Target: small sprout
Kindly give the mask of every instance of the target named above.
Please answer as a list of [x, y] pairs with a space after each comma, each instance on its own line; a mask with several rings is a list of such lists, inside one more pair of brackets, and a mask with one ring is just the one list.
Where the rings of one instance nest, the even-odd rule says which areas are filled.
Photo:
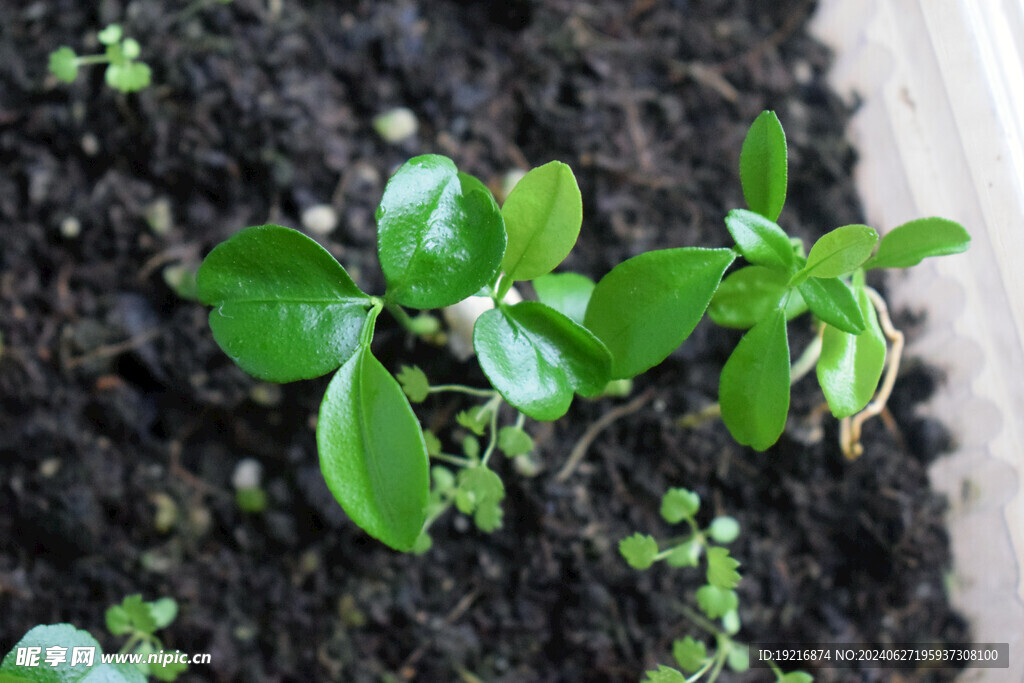
[[373, 120], [373, 126], [375, 130], [382, 139], [389, 143], [394, 144], [401, 142], [415, 135], [418, 130], [418, 121], [416, 116], [410, 109], [403, 107], [397, 107], [377, 116]]
[[51, 53], [49, 59], [49, 70], [61, 81], [68, 83], [72, 83], [76, 80], [78, 72], [78, 56], [71, 47], [63, 46]]
[[505, 495], [504, 485], [499, 477], [492, 471], [484, 467], [474, 467], [461, 470], [457, 476], [458, 486], [455, 497], [456, 507], [464, 514], [472, 514], [476, 525], [482, 531], [491, 532], [501, 526], [502, 514], [501, 502]]
[[80, 66], [90, 64], [106, 64], [105, 80], [110, 87], [125, 93], [137, 91], [148, 86], [151, 81], [151, 71], [149, 65], [137, 59], [141, 53], [141, 46], [134, 38], [123, 38], [123, 28], [118, 24], [111, 24], [98, 33], [98, 41], [105, 46], [105, 52], [100, 55], [78, 56], [71, 47], [62, 46], [49, 55], [48, 70], [59, 80], [66, 83], [72, 83], [76, 80]]
[[456, 415], [456, 422], [478, 436], [483, 436], [490, 419], [491, 414], [486, 406], [479, 406], [461, 412]]
[[703, 550], [703, 546], [698, 540], [694, 539], [684, 543], [672, 550], [665, 558], [667, 563], [674, 568], [695, 567], [699, 566], [700, 558]]
[[146, 221], [153, 233], [160, 236], [166, 235], [170, 230], [173, 225], [173, 214], [171, 201], [165, 197], [161, 197], [149, 203], [145, 208], [144, 213]]
[[696, 593], [696, 598], [698, 605], [708, 618], [715, 619], [722, 617], [730, 611], [738, 608], [738, 597], [735, 591], [708, 584], [699, 588]]
[[429, 394], [430, 387], [429, 382], [425, 374], [418, 367], [414, 366], [403, 365], [396, 377], [402, 388], [403, 392], [411, 402], [418, 403], [424, 401]]
[[108, 46], [115, 45], [123, 37], [123, 28], [117, 23], [109, 25], [97, 34], [97, 39], [104, 45]]
[[674, 641], [672, 650], [673, 656], [680, 668], [690, 673], [694, 673], [700, 669], [704, 664], [707, 658], [707, 650], [705, 644], [692, 638], [691, 636], [686, 636], [685, 638]]
[[706, 552], [708, 564], [707, 575], [708, 583], [719, 588], [728, 589], [735, 588], [741, 579], [740, 574], [734, 570], [741, 565], [738, 561], [731, 557], [727, 549], [719, 547], [709, 547]]
[[247, 458], [242, 460], [237, 464], [232, 476], [232, 484], [236, 492], [236, 504], [241, 511], [248, 513], [259, 513], [265, 511], [268, 503], [266, 493], [261, 487], [262, 467], [259, 462], [251, 458]]
[[708, 533], [711, 538], [719, 543], [727, 544], [732, 542], [739, 536], [740, 530], [739, 524], [733, 517], [723, 516], [714, 519], [708, 529]]
[[659, 551], [657, 542], [652, 536], [635, 533], [631, 536], [623, 539], [619, 542], [619, 552], [631, 567], [641, 570], [645, 570], [652, 566]]
[[155, 492], [149, 497], [155, 509], [154, 520], [154, 528], [160, 533], [167, 533], [172, 530], [177, 523], [179, 518], [179, 512], [177, 504], [172, 497], [163, 492]]
[[672, 488], [667, 491], [662, 498], [661, 513], [662, 517], [671, 524], [675, 524], [685, 519], [692, 519], [698, 511], [700, 506], [700, 499], [698, 494], [683, 488]]
[[257, 514], [265, 511], [268, 505], [268, 501], [266, 493], [263, 489], [257, 488], [251, 488], [249, 489], [240, 489], [236, 490], [236, 504], [241, 511], [247, 513]]

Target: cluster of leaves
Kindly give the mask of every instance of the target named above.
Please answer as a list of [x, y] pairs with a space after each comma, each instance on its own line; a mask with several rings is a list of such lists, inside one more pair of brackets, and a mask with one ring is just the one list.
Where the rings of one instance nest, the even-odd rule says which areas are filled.
[[785, 203], [788, 171], [786, 137], [776, 114], [764, 111], [754, 122], [746, 137], [740, 157], [740, 179], [748, 208], [730, 211], [724, 220], [738, 251], [749, 264], [730, 273], [720, 284], [707, 313], [718, 325], [747, 330], [720, 375], [719, 396], [722, 418], [735, 440], [763, 451], [777, 441], [785, 426], [790, 400], [790, 352], [786, 322], [808, 310], [820, 321], [822, 338], [815, 372], [834, 416], [846, 418], [864, 409], [877, 390], [885, 362], [887, 346], [865, 280], [865, 271], [880, 268], [904, 268], [918, 264], [923, 258], [963, 252], [969, 245], [970, 237], [960, 224], [941, 218], [918, 219], [899, 226], [880, 239], [876, 231], [865, 225], [847, 225], [835, 229], [818, 239], [806, 253], [801, 240], [790, 238], [776, 222]]
[[[136, 654], [142, 657], [143, 663], [105, 663], [101, 662], [102, 648], [92, 635], [69, 624], [39, 625], [29, 630], [0, 663], [0, 683], [74, 683], [78, 681], [102, 681], [110, 683], [145, 683], [147, 674], [161, 681], [173, 681], [188, 668], [184, 663], [170, 662], [165, 665], [146, 663], [146, 658], [165, 649], [155, 632], [169, 625], [177, 617], [178, 605], [171, 597], [149, 602], [143, 601], [140, 595], [132, 595], [107, 610], [105, 619], [108, 630], [115, 636], [127, 636], [126, 642], [118, 654]], [[43, 661], [34, 665], [17, 663], [17, 651], [26, 648], [38, 648], [37, 652], [44, 653], [55, 648], [61, 651], [61, 659], [51, 665]], [[93, 653], [92, 664], [74, 662], [70, 656], [75, 648], [91, 648]]]
[[106, 64], [105, 81], [111, 88], [125, 93], [137, 91], [149, 86], [151, 79], [151, 71], [148, 65], [138, 59], [141, 52], [140, 45], [134, 38], [124, 37], [122, 26], [115, 23], [107, 26], [97, 34], [98, 41], [105, 46], [104, 54], [79, 56], [71, 47], [62, 46], [49, 55], [49, 71], [61, 81], [72, 84], [77, 78], [80, 66], [95, 64]]
[[[692, 683], [707, 675], [708, 683], [712, 683], [727, 664], [734, 671], [741, 672], [749, 669], [749, 655], [747, 646], [733, 639], [741, 627], [738, 595], [735, 590], [742, 578], [737, 570], [741, 564], [721, 544], [731, 544], [740, 535], [740, 525], [733, 517], [717, 516], [703, 529], [697, 522], [701, 499], [697, 493], [684, 488], [673, 488], [666, 492], [661, 501], [661, 516], [672, 525], [686, 521], [690, 532], [670, 541], [662, 548], [653, 536], [636, 533], [620, 541], [619, 552], [631, 567], [644, 571], [660, 560], [675, 568], [699, 568], [703, 556], [706, 564], [706, 583], [695, 592], [696, 603], [707, 620], [694, 612], [692, 618], [715, 637], [715, 647], [710, 650], [704, 641], [688, 636], [674, 641], [672, 651], [676, 663], [689, 677], [676, 669], [662, 665], [656, 670], [647, 672], [647, 681], [654, 683]], [[812, 678], [803, 672], [783, 673], [777, 670], [777, 681], [784, 683], [808, 683]]]
[[[434, 511], [452, 501], [486, 530], [499, 524], [497, 478], [482, 473], [498, 439], [497, 413], [502, 400], [523, 415], [542, 421], [563, 417], [575, 396], [597, 397], [614, 381], [627, 381], [661, 362], [685, 341], [707, 311], [720, 324], [749, 329], [723, 369], [719, 398], [725, 423], [738, 441], [763, 451], [780, 437], [788, 410], [790, 372], [787, 320], [809, 308], [825, 325], [818, 374], [834, 413], [847, 416], [864, 406], [877, 385], [886, 350], [862, 279], [865, 268], [913, 265], [923, 257], [963, 251], [970, 239], [959, 225], [938, 218], [911, 222], [886, 235], [873, 258], [878, 233], [865, 226], [844, 226], [820, 238], [807, 253], [775, 223], [785, 200], [787, 167], [785, 135], [774, 113], [765, 112], [752, 124], [741, 153], [740, 176], [749, 209], [732, 211], [725, 220], [738, 248], [674, 248], [645, 252], [618, 265], [597, 282], [575, 273], [553, 273], [575, 244], [582, 224], [582, 197], [570, 167], [554, 160], [525, 174], [501, 206], [478, 179], [459, 171], [450, 159], [435, 154], [415, 157], [399, 168], [388, 182], [376, 214], [379, 259], [387, 286], [381, 297], [364, 294], [337, 261], [316, 242], [293, 230], [272, 224], [248, 228], [213, 249], [196, 276], [199, 301], [212, 306], [210, 324], [216, 341], [245, 371], [267, 381], [284, 382], [335, 373], [321, 405], [317, 433], [321, 469], [336, 499], [359, 526], [391, 547], [404, 551], [429, 545], [421, 536]], [[406, 396], [420, 401], [434, 389], [419, 375], [400, 384], [373, 355], [370, 347], [378, 315], [385, 307], [413, 332], [432, 327], [425, 313], [413, 319], [404, 309], [428, 310], [450, 306], [474, 296], [490, 298], [492, 306], [475, 321], [473, 343], [479, 363], [494, 390], [476, 390], [488, 403], [473, 410], [491, 439], [482, 456], [450, 457], [429, 446]], [[464, 467], [452, 488], [430, 473], [430, 456]], [[539, 300], [508, 304], [504, 299], [515, 282], [531, 281]], [[751, 264], [722, 278], [740, 254]]]

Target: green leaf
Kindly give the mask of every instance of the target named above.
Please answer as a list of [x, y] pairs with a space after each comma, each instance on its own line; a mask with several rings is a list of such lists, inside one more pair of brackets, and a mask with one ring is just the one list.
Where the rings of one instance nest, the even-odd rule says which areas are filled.
[[77, 55], [73, 49], [67, 46], [63, 46], [50, 54], [48, 66], [50, 72], [60, 80], [67, 83], [72, 83], [77, 79], [78, 69]]
[[498, 448], [507, 455], [511, 457], [528, 454], [533, 450], [534, 444], [533, 440], [527, 432], [521, 428], [513, 426], [506, 426], [499, 429], [498, 440]]
[[424, 441], [427, 452], [430, 456], [439, 455], [442, 451], [442, 444], [438, 437], [431, 430], [424, 430], [423, 433]]
[[476, 406], [460, 412], [456, 415], [456, 421], [459, 425], [468, 429], [478, 436], [483, 436], [492, 413], [483, 406]]
[[786, 674], [777, 679], [776, 683], [813, 683], [813, 676], [803, 671], [793, 671]]
[[[163, 681], [173, 681], [188, 669], [188, 665], [183, 662], [169, 662], [166, 664], [150, 664], [150, 669], [149, 674], [158, 680]], [[175, 650], [177, 654], [181, 650]]]
[[692, 638], [690, 635], [682, 639], [678, 639], [674, 641], [672, 650], [674, 658], [681, 668], [689, 673], [694, 673], [702, 667], [707, 658], [707, 652], [705, 644]]
[[735, 258], [735, 252], [728, 249], [677, 248], [645, 252], [614, 267], [596, 286], [587, 309], [585, 324], [607, 347], [612, 356], [612, 379], [633, 377], [661, 362], [689, 336], [703, 315], [726, 269]]
[[378, 226], [378, 252], [387, 283], [387, 298], [406, 306], [419, 309], [443, 308], [475, 294], [494, 279], [505, 251], [506, 235], [500, 211], [489, 190], [474, 177], [458, 172], [452, 160], [439, 155], [424, 155], [413, 158], [400, 167], [388, 182], [376, 214]]
[[320, 376], [336, 368], [354, 353], [371, 299], [361, 292], [338, 262], [317, 243], [297, 231], [274, 225], [246, 228], [212, 250], [196, 274], [200, 302], [214, 307], [209, 316], [210, 326], [217, 344], [244, 370], [262, 380], [284, 382]]
[[971, 237], [960, 224], [947, 219], [936, 217], [928, 217], [910, 221], [890, 231], [881, 238], [876, 255], [865, 264], [865, 268], [904, 268], [917, 265], [923, 258], [961, 253], [968, 249]]
[[178, 611], [178, 606], [175, 600], [169, 597], [165, 597], [149, 603], [151, 612], [157, 629], [161, 629], [166, 627], [173, 622], [177, 615]]
[[741, 579], [740, 574], [735, 570], [741, 564], [729, 555], [729, 551], [725, 548], [719, 547], [708, 547], [706, 553], [708, 564], [706, 577], [709, 584], [724, 589], [731, 589], [736, 587]]
[[708, 533], [715, 542], [727, 544], [733, 542], [738, 536], [740, 532], [740, 526], [737, 520], [732, 517], [726, 516], [721, 516], [714, 519], [708, 529]]
[[658, 543], [652, 536], [635, 533], [633, 535], [621, 540], [619, 546], [620, 553], [631, 567], [640, 570], [648, 569], [653, 564], [658, 553]]
[[776, 442], [784, 429], [790, 401], [790, 376], [789, 353], [785, 315], [781, 309], [777, 309], [748, 331], [743, 337], [724, 366], [720, 377], [719, 398], [723, 420], [733, 437], [740, 443], [762, 451]]
[[476, 526], [484, 532], [492, 532], [501, 526], [502, 515], [501, 502], [505, 496], [504, 486], [497, 474], [485, 467], [473, 467], [460, 470], [458, 477], [458, 487], [455, 499], [457, 508], [464, 514], [473, 514]]
[[686, 679], [681, 672], [672, 668], [662, 665], [658, 665], [658, 669], [654, 670], [646, 671], [646, 678], [640, 683], [687, 683]]
[[736, 242], [739, 250], [746, 260], [754, 264], [782, 271], [788, 276], [794, 260], [793, 246], [787, 234], [773, 221], [756, 212], [740, 209], [729, 211], [725, 219], [726, 226]]
[[105, 612], [105, 623], [109, 632], [114, 635], [124, 635], [132, 631], [132, 627], [131, 620], [128, 614], [120, 604], [109, 607]]
[[719, 618], [738, 607], [738, 596], [733, 590], [725, 589], [710, 584], [703, 586], [696, 591], [696, 599], [701, 610], [711, 619]]
[[125, 93], [137, 91], [149, 86], [151, 79], [151, 71], [149, 66], [143, 62], [129, 60], [122, 63], [113, 63], [108, 66], [105, 72], [105, 80], [110, 87]]
[[396, 377], [401, 386], [403, 391], [410, 401], [416, 403], [422, 402], [429, 394], [430, 385], [426, 376], [421, 369], [416, 366], [403, 365]]
[[857, 302], [849, 287], [840, 278], [821, 278], [811, 277], [799, 285], [799, 292], [813, 314], [827, 324], [852, 334], [860, 334], [864, 329], [865, 322]]
[[[146, 683], [143, 674], [133, 667], [101, 664], [102, 649], [97, 641], [88, 632], [75, 628], [72, 624], [39, 625], [28, 631], [15, 645], [0, 664], [0, 681], [25, 681], [31, 683], [122, 683]], [[39, 648], [38, 662], [35, 666], [17, 665], [17, 655], [19, 648]], [[93, 666], [86, 666], [81, 663], [72, 666], [73, 650], [77, 648], [93, 648]], [[46, 663], [47, 648], [66, 648], [63, 659], [53, 667]]]
[[582, 222], [582, 197], [571, 168], [560, 161], [553, 161], [528, 172], [514, 187], [501, 209], [508, 237], [508, 245], [502, 263], [502, 270], [513, 280], [530, 280], [548, 273], [566, 257], [576, 243]]
[[748, 131], [741, 149], [740, 162], [740, 176], [744, 197], [750, 209], [772, 221], [776, 221], [785, 203], [788, 171], [786, 138], [781, 123], [773, 111], [764, 111], [755, 120]]
[[428, 458], [421, 429], [398, 383], [365, 347], [361, 347], [338, 371], [330, 383], [321, 405], [317, 427], [317, 439], [321, 468], [329, 489], [353, 521], [370, 535], [397, 550], [406, 551], [412, 548], [423, 526], [429, 490]]
[[693, 518], [699, 510], [700, 504], [700, 498], [698, 494], [684, 488], [671, 488], [663, 495], [660, 512], [663, 518], [671, 524], [675, 524], [687, 518]]
[[121, 604], [135, 630], [148, 634], [153, 634], [157, 628], [156, 621], [152, 613], [150, 604], [142, 601], [141, 595], [136, 594], [125, 597]]
[[97, 34], [97, 38], [100, 43], [107, 46], [113, 45], [119, 42], [123, 35], [123, 29], [118, 23], [112, 23], [107, 26]]
[[703, 547], [700, 541], [693, 539], [682, 544], [671, 550], [665, 559], [666, 563], [673, 568], [694, 567], [698, 566]]
[[532, 283], [540, 301], [565, 315], [578, 324], [583, 325], [588, 303], [595, 287], [594, 281], [583, 275], [571, 272], [546, 274], [536, 279]]
[[749, 656], [749, 646], [732, 641], [732, 646], [727, 656], [727, 663], [731, 670], [740, 673], [747, 671], [750, 667]]
[[749, 329], [777, 308], [788, 292], [786, 315], [787, 321], [807, 311], [807, 305], [799, 293], [788, 285], [790, 274], [761, 266], [747, 266], [732, 273], [724, 279], [716, 292], [708, 309], [708, 316], [719, 326], [740, 329]]
[[837, 228], [824, 235], [812, 246], [803, 269], [793, 277], [792, 284], [798, 284], [809, 277], [826, 278], [833, 278], [851, 273], [863, 264], [868, 259], [878, 240], [878, 233], [868, 226], [856, 224]]
[[477, 320], [474, 330], [474, 344], [481, 367], [491, 383], [511, 405], [536, 420], [554, 420], [566, 414], [574, 391], [585, 396], [598, 394], [608, 382], [611, 359], [603, 344], [590, 332], [555, 310], [539, 302], [522, 302], [511, 307], [504, 306], [487, 311]]
[[856, 289], [856, 299], [865, 322], [865, 329], [860, 335], [852, 335], [830, 326], [825, 328], [822, 340], [822, 348], [816, 367], [818, 380], [833, 415], [839, 418], [850, 416], [862, 410], [872, 398], [877, 388], [883, 370], [886, 353], [886, 342], [869, 297], [863, 286]]

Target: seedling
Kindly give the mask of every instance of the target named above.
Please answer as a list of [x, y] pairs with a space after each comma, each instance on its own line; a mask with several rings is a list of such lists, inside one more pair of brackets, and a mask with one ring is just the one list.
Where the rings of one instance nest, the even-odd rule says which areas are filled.
[[[704, 641], [688, 636], [674, 641], [672, 649], [673, 657], [681, 670], [661, 665], [656, 670], [648, 671], [646, 681], [653, 683], [693, 683], [702, 679], [713, 683], [726, 665], [737, 673], [749, 669], [748, 647], [734, 638], [740, 630], [739, 597], [735, 590], [742, 578], [737, 570], [740, 565], [723, 546], [736, 540], [740, 533], [740, 525], [733, 517], [718, 516], [704, 529], [696, 522], [701, 502], [698, 494], [684, 488], [672, 488], [663, 496], [660, 513], [670, 525], [686, 521], [689, 532], [671, 540], [662, 548], [653, 536], [636, 533], [620, 541], [619, 552], [631, 567], [644, 571], [660, 560], [675, 568], [698, 568], [704, 556], [706, 583], [695, 592], [695, 599], [700, 612], [684, 605], [682, 611], [690, 621], [713, 636], [715, 644], [710, 650]], [[813, 679], [803, 671], [785, 674], [772, 663], [778, 683], [808, 683]]]
[[[749, 329], [723, 370], [720, 387], [721, 415], [737, 440], [763, 451], [780, 437], [788, 410], [791, 375], [786, 321], [809, 308], [821, 321], [820, 350], [805, 353], [804, 367], [817, 363], [819, 379], [835, 415], [852, 419], [842, 431], [853, 454], [861, 419], [882, 406], [895, 376], [896, 358], [874, 403], [865, 408], [877, 388], [886, 353], [881, 329], [888, 326], [881, 299], [863, 283], [865, 269], [913, 265], [925, 257], [964, 251], [970, 239], [960, 225], [937, 218], [908, 222], [878, 242], [877, 232], [863, 225], [843, 226], [819, 239], [807, 254], [775, 224], [785, 200], [787, 167], [785, 136], [775, 115], [767, 111], [754, 122], [741, 151], [741, 182], [750, 210], [731, 211], [725, 220], [738, 249], [676, 248], [645, 252], [618, 265], [596, 283], [583, 275], [552, 272], [573, 248], [582, 224], [582, 198], [571, 169], [555, 161], [527, 172], [499, 207], [487, 187], [443, 156], [426, 154], [409, 160], [388, 181], [377, 213], [378, 253], [387, 288], [382, 297], [363, 293], [339, 263], [316, 242], [296, 231], [273, 224], [248, 228], [213, 249], [197, 273], [198, 299], [213, 308], [209, 320], [216, 343], [244, 370], [265, 381], [287, 382], [335, 372], [321, 405], [316, 431], [321, 469], [335, 498], [360, 527], [394, 549], [422, 551], [429, 547], [428, 525], [453, 504], [486, 532], [500, 526], [501, 479], [488, 467], [493, 452], [503, 450], [527, 473], [532, 470], [524, 419], [555, 420], [565, 415], [575, 395], [591, 397], [620, 391], [635, 376], [660, 363], [691, 334], [710, 304], [714, 321]], [[453, 305], [476, 295], [489, 298], [492, 306], [474, 323], [473, 346], [491, 389], [431, 384], [419, 369], [404, 368], [397, 379], [373, 356], [371, 345], [377, 318], [385, 307], [413, 334], [436, 334], [437, 320], [425, 313], [412, 317], [405, 308], [423, 311]], [[439, 437], [422, 431], [410, 404], [449, 390], [481, 401], [461, 413], [449, 440], [461, 445], [462, 454], [446, 453]], [[506, 294], [520, 281], [532, 281], [540, 301], [506, 302]], [[511, 425], [499, 419], [504, 402], [518, 412]], [[752, 264], [722, 278], [739, 255]], [[460, 468], [456, 475], [441, 464], [431, 470], [430, 459]]]
[[[720, 378], [719, 397], [722, 418], [736, 441], [762, 451], [776, 442], [784, 429], [789, 408], [790, 384], [798, 378], [791, 374], [787, 322], [808, 309], [818, 322], [818, 336], [797, 367], [814, 367], [832, 414], [842, 419], [841, 447], [850, 459], [860, 454], [860, 426], [865, 419], [882, 411], [896, 379], [903, 339], [891, 324], [883, 299], [865, 283], [866, 270], [911, 267], [927, 257], [961, 253], [969, 247], [970, 237], [960, 224], [941, 218], [918, 219], [899, 226], [879, 240], [876, 230], [864, 225], [846, 225], [824, 235], [805, 253], [803, 243], [788, 236], [776, 222], [785, 201], [787, 182], [787, 150], [785, 134], [774, 112], [762, 112], [747, 134], [740, 157], [741, 184], [749, 209], [733, 209], [724, 221], [747, 265], [731, 273], [719, 286], [708, 312], [711, 319], [723, 326], [748, 330], [726, 363]], [[890, 340], [888, 373], [882, 382], [887, 353], [886, 337]]]
[[138, 60], [141, 50], [139, 43], [133, 38], [124, 37], [122, 27], [117, 23], [109, 25], [97, 34], [97, 39], [106, 47], [103, 54], [79, 56], [71, 47], [63, 46], [51, 53], [49, 59], [49, 71], [61, 81], [72, 84], [77, 78], [80, 66], [99, 64], [106, 64], [105, 81], [112, 88], [124, 93], [137, 91], [148, 86], [151, 81], [151, 69], [146, 63]]
[[[144, 603], [139, 595], [132, 595], [107, 610], [105, 617], [107, 628], [114, 636], [126, 636], [127, 640], [117, 655], [104, 655], [99, 644], [89, 633], [70, 624], [39, 625], [29, 630], [0, 663], [0, 683], [70, 683], [99, 680], [111, 683], [145, 683], [147, 674], [161, 681], [173, 681], [189, 667], [180, 660], [184, 657], [179, 651], [165, 653], [163, 644], [155, 634], [157, 630], [167, 627], [176, 618], [178, 607], [174, 599], [166, 598]], [[153, 655], [153, 663], [148, 662]]]

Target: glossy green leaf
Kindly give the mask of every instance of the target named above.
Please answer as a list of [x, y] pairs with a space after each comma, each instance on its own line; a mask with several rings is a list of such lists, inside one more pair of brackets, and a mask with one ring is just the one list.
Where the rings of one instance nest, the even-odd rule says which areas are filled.
[[960, 253], [967, 250], [971, 239], [968, 233], [959, 223], [939, 217], [929, 217], [910, 221], [892, 230], [882, 237], [875, 256], [866, 264], [865, 268], [904, 268], [916, 265], [925, 258]]
[[[39, 625], [29, 630], [14, 646], [0, 664], [0, 681], [23, 681], [31, 683], [145, 683], [145, 676], [132, 665], [101, 664], [102, 648], [92, 635], [69, 624]], [[40, 648], [38, 662], [35, 666], [17, 665], [17, 653], [19, 648]], [[80, 662], [72, 667], [73, 651], [75, 647], [84, 648], [93, 648], [93, 666], [86, 666]], [[52, 666], [46, 663], [47, 648], [66, 648], [63, 660]]]
[[735, 252], [729, 249], [676, 248], [646, 252], [615, 266], [596, 286], [587, 309], [585, 324], [607, 347], [613, 358], [612, 377], [616, 379], [633, 377], [661, 362], [689, 336], [705, 312], [726, 269], [735, 258]]
[[571, 403], [573, 392], [586, 396], [598, 395], [608, 382], [611, 359], [607, 349], [593, 334], [554, 309], [537, 302], [522, 302], [510, 307], [505, 306], [487, 311], [477, 320], [474, 330], [474, 344], [481, 367], [491, 383], [511, 405], [527, 415], [539, 420], [554, 420], [564, 415]]
[[811, 277], [799, 285], [799, 292], [813, 314], [824, 322], [851, 334], [858, 334], [864, 330], [864, 320], [857, 302], [849, 287], [840, 278], [817, 278]]
[[571, 272], [546, 274], [532, 281], [539, 301], [553, 308], [583, 326], [588, 303], [595, 287], [594, 281], [583, 275]]
[[515, 186], [503, 204], [501, 211], [508, 237], [508, 244], [502, 263], [502, 270], [514, 280], [531, 280], [548, 273], [566, 257], [576, 243], [582, 222], [582, 196], [570, 166], [558, 161], [553, 161], [528, 172]]
[[748, 131], [741, 149], [740, 164], [740, 176], [744, 197], [750, 209], [772, 221], [776, 221], [785, 203], [788, 171], [786, 137], [780, 121], [773, 111], [764, 111], [755, 120]]
[[299, 232], [274, 224], [245, 229], [212, 250], [196, 274], [200, 302], [214, 307], [208, 318], [216, 342], [243, 370], [261, 379], [280, 382], [317, 377], [333, 370], [354, 353], [370, 302], [335, 259], [317, 243]]
[[622, 539], [619, 544], [620, 553], [630, 566], [636, 569], [644, 570], [652, 566], [658, 553], [658, 543], [652, 536], [635, 533], [632, 536]]
[[748, 262], [783, 271], [788, 275], [794, 260], [793, 246], [787, 234], [773, 221], [753, 211], [734, 209], [727, 214], [725, 221], [727, 228], [735, 241], [740, 252]]
[[798, 284], [809, 277], [831, 278], [849, 274], [862, 265], [870, 256], [878, 240], [878, 234], [873, 228], [857, 224], [837, 228], [822, 236], [812, 247], [808, 254], [805, 266], [793, 279], [793, 284]]
[[786, 317], [791, 319], [805, 312], [808, 308], [801, 295], [789, 286], [789, 273], [761, 266], [747, 266], [729, 274], [722, 282], [715, 294], [708, 309], [708, 315], [715, 323], [724, 327], [740, 329], [749, 329], [777, 308], [785, 295], [790, 294], [787, 304]]
[[412, 548], [423, 526], [429, 490], [428, 458], [421, 428], [398, 383], [365, 347], [361, 346], [338, 371], [330, 383], [321, 405], [317, 427], [317, 438], [321, 469], [330, 490], [352, 520], [370, 535], [397, 550], [407, 551]]
[[413, 158], [400, 167], [388, 182], [376, 215], [378, 226], [378, 253], [387, 284], [387, 295], [390, 300], [409, 307], [421, 309], [440, 308], [453, 304], [475, 294], [494, 279], [505, 251], [506, 235], [500, 211], [489, 190], [473, 176], [458, 172], [452, 160], [439, 155], [424, 155]]
[[790, 376], [789, 353], [785, 316], [783, 310], [776, 310], [748, 331], [743, 337], [724, 366], [720, 377], [719, 398], [723, 421], [736, 441], [762, 451], [776, 442], [784, 429], [790, 401]]
[[852, 415], [863, 409], [872, 398], [877, 388], [883, 370], [886, 353], [886, 342], [870, 299], [863, 287], [857, 287], [856, 298], [865, 323], [865, 330], [858, 335], [852, 335], [830, 326], [824, 330], [821, 352], [816, 367], [817, 377], [833, 415], [840, 418]]
[[689, 635], [684, 638], [675, 640], [672, 647], [673, 656], [679, 666], [684, 670], [690, 673], [694, 673], [701, 668], [707, 658], [707, 651], [704, 643], [696, 640]]

